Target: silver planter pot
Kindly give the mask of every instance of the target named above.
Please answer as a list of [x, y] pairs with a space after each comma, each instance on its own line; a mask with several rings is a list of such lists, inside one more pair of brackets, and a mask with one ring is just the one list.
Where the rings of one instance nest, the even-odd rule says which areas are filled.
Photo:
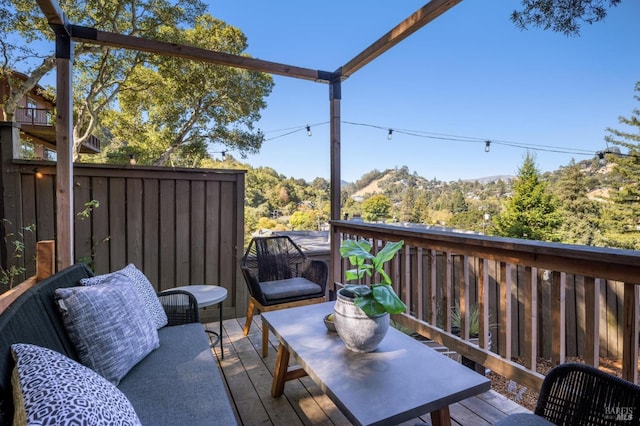
[[336, 331], [343, 341], [346, 348], [354, 352], [358, 352], [362, 353], [375, 351], [380, 343], [384, 338], [389, 327], [390, 319], [390, 315], [386, 313], [372, 317], [367, 316], [362, 309], [355, 305], [353, 298], [345, 296], [341, 294], [342, 289], [337, 292], [337, 299], [334, 308], [334, 320]]

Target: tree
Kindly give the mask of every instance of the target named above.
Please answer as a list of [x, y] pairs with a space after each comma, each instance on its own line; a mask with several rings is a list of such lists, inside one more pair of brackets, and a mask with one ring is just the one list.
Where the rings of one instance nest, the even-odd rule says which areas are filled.
[[[269, 75], [128, 50], [77, 44], [74, 48], [74, 120], [73, 137], [76, 156], [82, 142], [95, 132], [103, 141], [111, 142], [102, 159], [121, 162], [134, 153], [141, 164], [167, 164], [173, 161], [175, 165], [194, 166], [204, 157], [209, 143], [218, 143], [243, 152], [257, 152], [264, 138], [260, 131], [253, 131], [253, 123], [260, 119], [259, 110], [265, 106], [263, 98], [270, 93], [273, 83]], [[114, 0], [105, 5], [103, 1], [90, 0], [85, 2], [60, 1], [69, 22], [110, 32], [197, 46], [238, 55], [246, 49], [246, 38], [240, 31], [204, 14], [207, 6], [200, 0]], [[43, 41], [53, 45], [53, 34], [36, 2], [24, 0], [0, 0], [4, 7], [0, 27], [7, 36], [0, 44], [3, 76], [7, 77], [14, 68], [30, 75], [25, 82], [11, 79], [11, 96], [3, 100], [5, 113], [12, 118], [18, 101], [45, 75], [55, 67], [54, 53], [43, 55], [38, 51]], [[149, 153], [141, 147], [148, 147]]]
[[562, 168], [554, 192], [557, 196], [558, 200], [559, 211], [564, 219], [559, 231], [562, 242], [586, 245], [593, 245], [599, 238], [600, 205], [587, 197], [588, 188], [585, 175], [578, 164], [572, 159], [568, 166]]
[[297, 230], [318, 230], [318, 214], [313, 210], [300, 210], [293, 213], [290, 218], [289, 223], [292, 229]]
[[622, 0], [522, 0], [523, 9], [512, 12], [511, 20], [521, 29], [527, 29], [530, 25], [536, 27], [541, 27], [545, 30], [550, 29], [554, 31], [563, 33], [568, 36], [573, 35], [579, 35], [581, 26], [580, 22], [585, 22], [591, 24], [601, 21], [606, 17], [606, 11], [608, 7], [616, 7]]
[[[605, 233], [606, 245], [634, 249], [640, 249], [640, 234], [639, 230], [640, 220], [640, 131], [640, 108], [634, 108], [630, 118], [619, 117], [619, 123], [634, 128], [636, 132], [613, 129], [607, 129], [608, 134], [605, 138], [608, 144], [613, 144], [615, 148], [622, 148], [617, 150], [612, 150], [606, 156], [606, 161], [614, 164], [613, 172], [614, 178], [619, 183], [610, 189], [610, 202], [606, 206], [603, 223]], [[640, 102], [640, 81], [635, 86], [636, 95], [633, 97]], [[627, 153], [621, 152], [626, 149]]]
[[497, 235], [511, 237], [547, 241], [556, 241], [555, 229], [561, 224], [561, 219], [556, 209], [556, 200], [547, 190], [546, 182], [539, 180], [540, 173], [536, 167], [534, 159], [528, 152], [513, 184], [513, 196], [506, 201], [503, 211], [494, 219], [493, 228]]
[[[260, 119], [260, 110], [266, 106], [264, 99], [270, 93], [273, 86], [272, 78], [266, 74], [231, 67], [187, 60], [180, 58], [153, 56], [154, 67], [138, 67], [126, 84], [119, 102], [120, 109], [108, 111], [103, 121], [113, 137], [126, 142], [108, 153], [116, 158], [127, 158], [131, 153], [143, 164], [197, 167], [201, 160], [209, 156], [207, 149], [210, 144], [220, 145], [239, 151], [241, 155], [258, 152], [263, 139], [262, 132], [253, 130], [253, 125]], [[193, 45], [211, 50], [240, 55], [247, 47], [246, 39], [242, 32], [207, 14], [197, 18], [194, 28], [183, 30], [171, 28], [161, 32], [163, 39], [180, 44]]]
[[363, 219], [371, 222], [384, 220], [389, 217], [389, 213], [391, 208], [391, 203], [389, 199], [385, 195], [381, 194], [377, 194], [363, 201], [362, 205], [363, 215]]
[[[54, 35], [37, 3], [29, 0], [0, 0], [1, 7], [0, 31], [3, 35], [3, 40], [0, 44], [0, 52], [2, 59], [2, 76], [9, 79], [11, 87], [9, 97], [2, 100], [5, 113], [12, 120], [19, 100], [37, 84], [41, 78], [55, 68], [55, 56], [53, 50]], [[110, 107], [134, 70], [145, 62], [148, 55], [133, 51], [94, 46], [87, 44], [75, 44], [74, 49], [74, 143], [74, 152], [78, 153], [80, 144], [90, 136], [95, 127], [97, 114], [104, 109]], [[149, 38], [160, 38], [161, 28], [186, 28], [194, 25], [196, 17], [204, 13], [206, 6], [201, 0], [137, 0], [133, 1], [115, 0], [106, 5], [104, 1], [91, 0], [81, 3], [65, 0], [59, 2], [69, 22], [106, 31]], [[24, 72], [30, 77], [24, 82], [10, 77], [13, 70]], [[42, 44], [50, 44], [50, 52], [43, 53]]]

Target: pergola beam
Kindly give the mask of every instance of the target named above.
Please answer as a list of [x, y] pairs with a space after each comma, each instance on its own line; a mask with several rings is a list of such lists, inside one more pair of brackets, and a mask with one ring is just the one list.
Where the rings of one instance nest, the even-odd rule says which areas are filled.
[[340, 68], [339, 72], [344, 80], [373, 60], [412, 34], [462, 1], [463, 0], [432, 0], [403, 21]]
[[235, 67], [250, 70], [320, 82], [328, 83], [334, 79], [334, 73], [330, 72], [299, 67], [242, 56], [208, 50], [201, 48], [126, 35], [102, 31], [92, 28], [70, 25], [71, 35], [73, 41], [112, 47], [128, 49], [169, 56]]

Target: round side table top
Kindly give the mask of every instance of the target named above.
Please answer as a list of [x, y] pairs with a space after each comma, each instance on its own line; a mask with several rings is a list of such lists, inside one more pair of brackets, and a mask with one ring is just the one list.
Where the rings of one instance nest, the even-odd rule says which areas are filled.
[[227, 297], [227, 289], [223, 287], [214, 285], [188, 285], [174, 288], [176, 290], [181, 290], [190, 292], [196, 299], [200, 308], [216, 304], [224, 301]]

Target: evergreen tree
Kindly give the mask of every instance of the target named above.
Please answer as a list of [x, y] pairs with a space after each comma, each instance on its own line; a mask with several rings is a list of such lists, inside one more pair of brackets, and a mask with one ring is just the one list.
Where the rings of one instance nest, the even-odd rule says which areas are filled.
[[572, 159], [568, 166], [561, 169], [560, 175], [554, 191], [558, 198], [559, 211], [564, 219], [559, 231], [562, 242], [585, 245], [593, 245], [599, 238], [600, 207], [598, 203], [591, 200], [587, 197], [588, 188], [585, 175], [578, 164]]
[[[640, 249], [640, 234], [639, 230], [640, 206], [640, 109], [635, 107], [630, 118], [619, 117], [619, 123], [635, 128], [635, 132], [612, 129], [607, 129], [608, 134], [605, 138], [607, 142], [622, 150], [613, 150], [606, 157], [606, 161], [614, 164], [612, 180], [620, 183], [610, 188], [610, 200], [605, 211], [603, 224], [606, 245], [616, 247], [635, 249]], [[635, 86], [636, 95], [633, 97], [640, 102], [640, 81]]]
[[560, 217], [556, 209], [556, 200], [547, 190], [546, 182], [540, 179], [540, 174], [531, 155], [527, 153], [513, 186], [513, 195], [506, 202], [502, 211], [495, 219], [493, 227], [496, 234], [502, 236], [547, 241], [553, 241], [557, 239], [555, 232], [561, 222]]

